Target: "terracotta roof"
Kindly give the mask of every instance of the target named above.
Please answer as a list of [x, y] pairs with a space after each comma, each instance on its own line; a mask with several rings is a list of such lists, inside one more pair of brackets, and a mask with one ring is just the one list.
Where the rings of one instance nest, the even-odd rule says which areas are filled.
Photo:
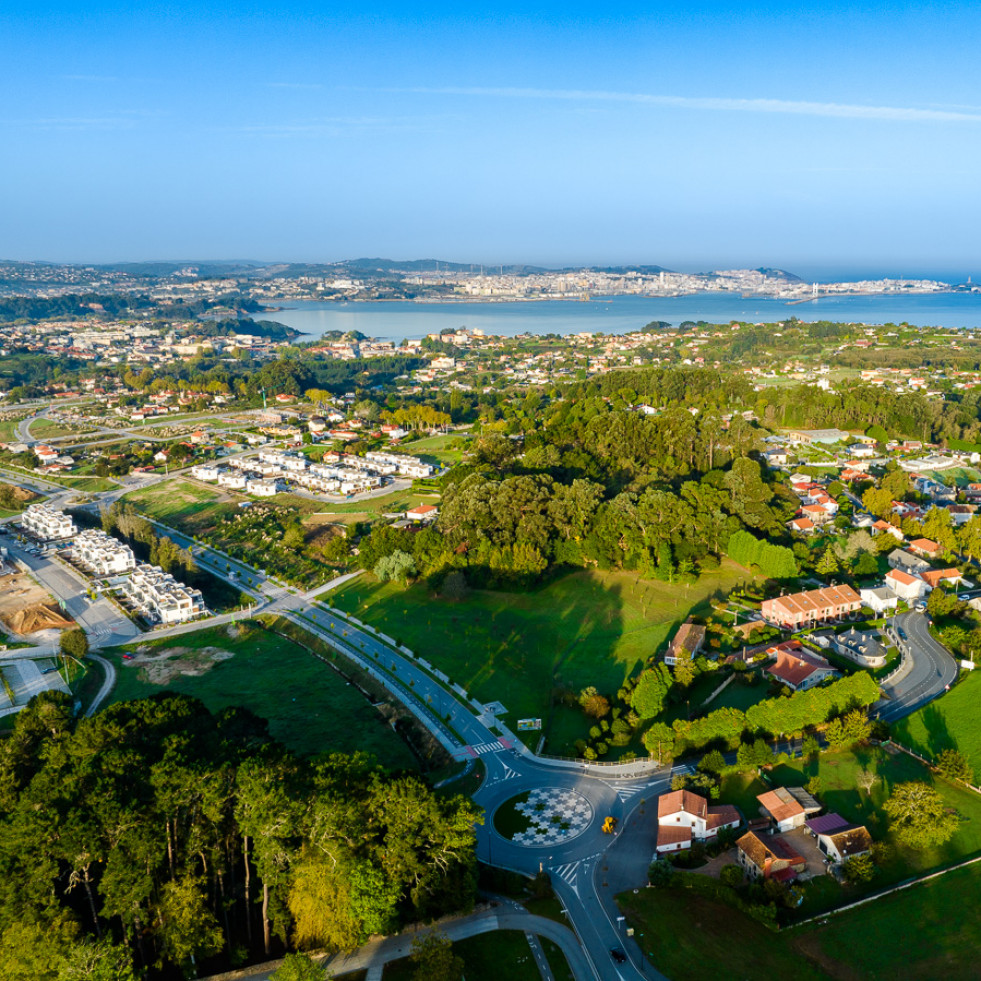
[[779, 794], [779, 787], [777, 791], [769, 791], [756, 797], [759, 803], [771, 816], [775, 821], [780, 822], [796, 816], [803, 815], [805, 811], [801, 804], [788, 793]]
[[817, 671], [826, 670], [831, 670], [831, 666], [825, 659], [802, 648], [796, 651], [778, 650], [776, 663], [766, 668], [766, 672], [778, 680], [792, 687], [796, 687]]
[[917, 578], [898, 569], [891, 569], [885, 576], [886, 579], [891, 579], [902, 585], [910, 585], [918, 582]]
[[961, 578], [961, 573], [955, 568], [949, 568], [940, 570], [930, 570], [924, 571], [921, 575], [922, 580], [932, 587], [937, 587], [942, 580], [956, 580]]
[[658, 818], [673, 815], [683, 811], [690, 814], [703, 818], [707, 816], [708, 809], [707, 800], [699, 795], [686, 790], [680, 790], [660, 796], [658, 802]]
[[676, 844], [686, 842], [691, 842], [692, 838], [691, 828], [686, 826], [663, 825], [658, 827], [657, 844], [658, 847], [669, 844]]
[[826, 608], [835, 608], [845, 605], [860, 604], [860, 595], [849, 585], [839, 585], [791, 594], [764, 601], [763, 606], [772, 609], [781, 608], [789, 613], [821, 614]]
[[940, 544], [924, 538], [919, 538], [909, 542], [909, 547], [934, 554], [938, 553], [942, 550]]
[[709, 830], [722, 827], [734, 822], [738, 824], [742, 819], [737, 809], [732, 805], [719, 805], [709, 807], [706, 819], [706, 829]]

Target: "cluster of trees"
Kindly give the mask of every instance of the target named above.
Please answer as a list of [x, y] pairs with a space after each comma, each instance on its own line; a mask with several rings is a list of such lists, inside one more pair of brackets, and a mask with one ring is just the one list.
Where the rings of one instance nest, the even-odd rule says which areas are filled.
[[[786, 487], [772, 480], [751, 455], [758, 447], [757, 432], [737, 415], [727, 430], [718, 412], [694, 416], [683, 408], [648, 417], [594, 397], [554, 404], [538, 416], [537, 427], [517, 439], [489, 432], [475, 442], [467, 465], [455, 468], [445, 479], [439, 520], [442, 548], [425, 547], [429, 560], [392, 539], [389, 550], [413, 551], [418, 573], [439, 582], [449, 569], [462, 569], [473, 585], [526, 584], [539, 578], [551, 564], [635, 570], [646, 576], [670, 580], [691, 578], [701, 565], [723, 555], [734, 532], [747, 528], [764, 535], [781, 535], [798, 502]], [[362, 564], [370, 570], [381, 556], [374, 548]]]
[[[113, 705], [90, 719], [74, 719], [69, 697], [51, 692], [36, 698], [16, 719], [11, 735], [0, 744], [0, 960], [3, 976], [51, 981], [130, 980], [137, 973], [176, 978], [195, 965], [215, 969], [272, 951], [274, 943], [341, 950], [353, 949], [373, 933], [389, 932], [407, 920], [426, 919], [471, 906], [475, 888], [474, 824], [480, 817], [469, 800], [438, 798], [417, 775], [387, 773], [366, 756], [329, 756], [312, 761], [295, 758], [269, 737], [266, 723], [242, 709], [229, 708], [214, 716], [193, 698], [171, 695]], [[70, 968], [84, 961], [97, 965], [86, 973]]]
[[747, 568], [755, 566], [767, 577], [773, 579], [786, 579], [795, 578], [800, 574], [793, 550], [789, 548], [758, 539], [747, 531], [739, 530], [731, 536], [727, 547], [728, 555], [737, 563]]
[[108, 506], [100, 506], [100, 521], [102, 529], [106, 534], [117, 534], [126, 540], [133, 547], [142, 545], [144, 554], [150, 563], [158, 566], [164, 571], [177, 575], [194, 576], [197, 572], [197, 566], [190, 551], [179, 546], [169, 538], [158, 536], [150, 522], [138, 514], [132, 504], [117, 501]]
[[[744, 732], [753, 733], [764, 732], [774, 736], [788, 735], [825, 722], [835, 716], [842, 715], [856, 708], [871, 705], [880, 697], [878, 685], [867, 672], [857, 672], [828, 685], [783, 697], [762, 700], [744, 712], [735, 708], [722, 708], [694, 720], [677, 719], [672, 725], [672, 757], [687, 746], [699, 747], [718, 740], [734, 747]], [[645, 735], [645, 744], [650, 752], [659, 742], [664, 753], [665, 734], [659, 730], [652, 735], [650, 730]]]

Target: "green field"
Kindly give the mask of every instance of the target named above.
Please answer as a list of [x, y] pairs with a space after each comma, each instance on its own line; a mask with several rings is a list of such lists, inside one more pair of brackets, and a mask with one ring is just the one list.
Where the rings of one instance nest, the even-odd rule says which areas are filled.
[[[112, 695], [113, 702], [145, 697], [163, 691], [172, 691], [199, 697], [213, 712], [228, 706], [243, 706], [269, 721], [271, 734], [299, 754], [364, 751], [372, 753], [389, 768], [416, 767], [416, 761], [406, 746], [362, 695], [339, 674], [299, 646], [271, 632], [243, 624], [236, 627], [216, 627], [146, 644], [154, 650], [181, 650], [175, 658], [157, 660], [148, 668], [123, 660], [119, 651], [109, 655], [117, 666], [117, 683]], [[214, 648], [222, 658], [226, 653], [234, 655], [226, 660], [214, 660]], [[147, 671], [152, 671], [159, 681], [151, 680]], [[196, 673], [179, 674], [177, 668]], [[127, 648], [134, 652], [140, 644]]]
[[[641, 580], [635, 575], [621, 573], [573, 572], [534, 592], [515, 593], [478, 590], [457, 602], [435, 599], [423, 584], [406, 588], [393, 584], [380, 585], [369, 575], [350, 582], [332, 594], [335, 605], [397, 639], [441, 669], [482, 701], [499, 700], [509, 709], [508, 724], [523, 716], [549, 718], [553, 692], [560, 688], [576, 692], [589, 685], [612, 694], [654, 654], [689, 613], [708, 613], [708, 599], [726, 595], [746, 574], [727, 561], [718, 571], [703, 576], [697, 583], [689, 586]], [[578, 710], [566, 709], [556, 713], [546, 734], [551, 752], [568, 752], [575, 739], [582, 735], [583, 717]]]
[[463, 458], [464, 450], [468, 441], [468, 437], [461, 434], [447, 434], [409, 442], [399, 447], [399, 451], [422, 458], [427, 462], [444, 466], [460, 463]]
[[895, 740], [928, 758], [934, 758], [945, 749], [958, 749], [971, 761], [976, 781], [981, 775], [981, 677], [972, 672], [950, 691], [910, 716], [894, 724], [892, 730]]
[[721, 978], [752, 979], [790, 977], [804, 981], [821, 979], [883, 981], [964, 981], [978, 977], [977, 952], [981, 945], [981, 921], [971, 913], [981, 901], [981, 866], [973, 865], [825, 920], [822, 924], [774, 933], [729, 905], [687, 889], [646, 890], [617, 897], [637, 933], [639, 942], [657, 968], [675, 981], [716, 981]]
[[163, 482], [132, 492], [124, 496], [123, 500], [131, 503], [148, 516], [172, 525], [179, 530], [192, 534], [213, 523], [225, 511], [233, 512], [234, 505], [220, 503], [222, 496], [244, 500], [248, 499], [234, 494], [224, 495], [215, 490], [190, 481], [177, 479]]
[[[453, 943], [453, 952], [464, 960], [466, 981], [499, 981], [504, 976], [510, 981], [540, 981], [540, 975], [525, 936], [521, 931], [508, 930], [490, 932]], [[411, 981], [416, 968], [407, 958], [386, 964], [383, 974], [383, 981]], [[569, 976], [564, 956], [558, 951], [561, 962]], [[563, 975], [557, 972], [556, 977], [561, 980]]]

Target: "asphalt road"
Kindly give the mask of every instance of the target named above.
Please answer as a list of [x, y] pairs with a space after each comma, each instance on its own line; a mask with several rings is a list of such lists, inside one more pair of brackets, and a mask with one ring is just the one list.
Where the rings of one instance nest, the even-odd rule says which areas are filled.
[[[374, 940], [349, 954], [339, 954], [324, 958], [320, 964], [336, 976], [359, 971], [377, 970], [391, 961], [407, 957], [411, 951], [413, 941], [435, 929], [455, 942], [496, 930], [514, 930], [551, 940], [561, 948], [577, 981], [590, 981], [593, 975], [574, 934], [566, 927], [549, 919], [533, 915], [515, 904], [503, 903], [467, 916], [447, 918], [430, 927], [412, 930], [390, 937]], [[241, 977], [238, 981], [269, 981], [279, 961]], [[535, 958], [541, 972], [542, 962]]]
[[909, 668], [892, 682], [882, 687], [887, 698], [878, 703], [878, 714], [884, 721], [891, 722], [910, 714], [944, 693], [956, 680], [959, 668], [951, 654], [930, 635], [928, 619], [921, 613], [913, 611], [895, 616], [892, 627], [903, 629], [906, 639], [897, 636], [898, 642], [909, 654]]

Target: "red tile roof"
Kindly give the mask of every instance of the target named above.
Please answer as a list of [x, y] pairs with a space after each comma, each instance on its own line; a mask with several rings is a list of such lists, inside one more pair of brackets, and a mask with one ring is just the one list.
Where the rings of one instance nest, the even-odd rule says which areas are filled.
[[804, 808], [795, 799], [785, 800], [774, 791], [770, 791], [757, 796], [757, 799], [775, 821], [780, 822], [805, 813]]
[[699, 795], [686, 790], [679, 790], [661, 796], [658, 801], [658, 818], [673, 815], [683, 811], [704, 819], [707, 815], [708, 807], [707, 800]]
[[692, 835], [691, 828], [686, 826], [663, 825], [658, 827], [657, 846], [660, 847], [664, 845], [688, 842], [692, 841]]

